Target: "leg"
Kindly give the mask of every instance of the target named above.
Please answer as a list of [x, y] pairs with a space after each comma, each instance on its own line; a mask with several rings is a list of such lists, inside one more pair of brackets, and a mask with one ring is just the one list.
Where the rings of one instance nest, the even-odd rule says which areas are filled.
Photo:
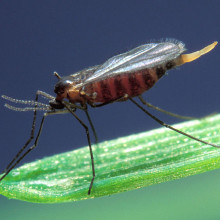
[[[35, 110], [34, 112], [32, 125], [30, 137], [29, 138], [25, 144], [15, 156], [11, 162], [10, 162], [6, 168], [3, 173], [8, 173], [5, 176], [1, 177], [0, 181], [12, 170], [10, 168], [11, 166], [17, 159], [20, 155], [26, 148], [34, 137], [34, 134], [36, 122], [36, 117], [37, 111]], [[39, 101], [38, 100], [38, 93], [36, 93], [35, 102]], [[35, 109], [37, 106], [37, 104], [35, 104]], [[8, 171], [9, 169], [9, 172]]]
[[[32, 140], [34, 138], [34, 134], [36, 122], [36, 118], [37, 110], [43, 110], [44, 106], [45, 108], [45, 109], [49, 110], [49, 105], [42, 103], [38, 102], [38, 99], [39, 95], [40, 95], [45, 98], [49, 99], [53, 99], [54, 97], [42, 91], [38, 90], [36, 93], [35, 99], [34, 101], [30, 100], [27, 101], [23, 100], [14, 99], [10, 97], [4, 96], [1, 97], [12, 102], [17, 103], [29, 105], [33, 105], [36, 107], [32, 108], [27, 107], [21, 108], [17, 108], [13, 106], [9, 106], [7, 103], [5, 106], [13, 110], [18, 111], [28, 111], [26, 110], [34, 111], [33, 121], [32, 124], [31, 133], [29, 138], [25, 144], [15, 156], [11, 162], [8, 165], [4, 171], [5, 172], [7, 172], [11, 166], [17, 159], [20, 155], [26, 148]], [[39, 106], [41, 107], [38, 107]]]
[[86, 132], [88, 142], [90, 153], [91, 160], [92, 166], [92, 174], [93, 176], [91, 180], [88, 192], [88, 195], [90, 195], [93, 184], [95, 177], [95, 171], [94, 160], [92, 148], [90, 139], [89, 130], [88, 128], [84, 123], [75, 113], [66, 103], [63, 103], [66, 108], [78, 121], [84, 128]]
[[21, 149], [15, 157], [7, 167], [5, 171], [5, 173], [0, 179], [0, 181], [4, 179], [8, 174], [22, 159], [37, 146], [38, 140], [40, 136], [42, 129], [45, 117], [47, 116], [47, 113], [45, 113], [41, 121], [40, 127], [36, 138], [34, 144], [35, 145], [33, 145], [24, 153], [20, 156], [20, 155], [25, 149], [33, 138], [34, 137], [34, 133], [35, 123], [34, 124], [34, 128], [32, 125], [32, 129], [31, 136], [24, 146], [24, 147], [21, 148]]
[[93, 132], [95, 139], [95, 143], [97, 144], [98, 143], [98, 139], [97, 134], [95, 130], [95, 128], [93, 124], [90, 116], [88, 112], [87, 105], [86, 106], [86, 107], [84, 111], [86, 114], [88, 120], [91, 128]]
[[157, 122], [163, 126], [175, 131], [190, 138], [202, 143], [205, 144], [218, 148], [220, 148], [220, 146], [207, 142], [192, 136], [175, 128], [165, 123], [156, 117], [154, 116], [145, 109], [134, 100], [131, 98], [129, 98], [134, 104], [149, 116]]
[[160, 108], [149, 103], [145, 101], [141, 95], [140, 94], [139, 98], [142, 103], [147, 106], [156, 110], [164, 113], [171, 116], [182, 119], [188, 120], [192, 119], [196, 119], [197, 118], [187, 116], [183, 116], [170, 112], [167, 111]]
[[35, 115], [33, 123], [32, 125], [31, 136], [25, 144], [20, 150], [9, 164], [5, 170], [4, 171], [5, 174], [0, 178], [0, 181], [4, 179], [8, 174], [23, 158], [31, 151], [37, 146], [40, 135], [43, 127], [44, 121], [46, 117], [46, 116], [51, 115], [63, 113], [68, 113], [64, 111], [57, 112], [50, 112], [44, 113], [44, 115], [41, 121], [40, 127], [38, 131], [37, 136], [35, 140], [34, 145], [32, 145], [24, 154], [23, 152], [26, 148], [30, 142], [34, 137], [35, 125], [36, 117]]
[[[70, 109], [71, 107], [72, 112], [76, 111], [73, 109], [79, 109], [83, 110], [86, 114], [88, 120], [94, 136], [95, 137], [95, 141], [96, 145], [98, 143], [98, 139], [97, 134], [96, 132], [90, 116], [88, 112], [87, 104], [81, 104], [80, 106], [76, 104], [71, 103], [64, 101], [64, 105], [65, 104], [69, 106]], [[67, 109], [68, 113], [70, 112]]]
[[[38, 102], [38, 98], [40, 94], [42, 96], [45, 98], [49, 99], [53, 99], [54, 97], [44, 92], [38, 90], [36, 93], [35, 101], [31, 100], [26, 101], [24, 100], [13, 99], [13, 98], [5, 96], [1, 96], [5, 99], [15, 103], [18, 103], [30, 105], [34, 105], [36, 107], [31, 107], [17, 108], [13, 106], [10, 106], [6, 104], [5, 106], [13, 110], [18, 111], [34, 111], [33, 122], [32, 121], [31, 133], [29, 138], [25, 144], [19, 151], [8, 165], [4, 171], [5, 175], [0, 178], [0, 181], [22, 160], [32, 149], [36, 147], [42, 128], [44, 120], [47, 115], [68, 113], [67, 112], [69, 111], [63, 110], [51, 111], [52, 110], [49, 105], [42, 103]], [[35, 142], [33, 146], [29, 148], [27, 152], [23, 153], [32, 140], [33, 140], [34, 136], [36, 121], [37, 110], [45, 110], [50, 112], [48, 112], [44, 113], [37, 136], [35, 140]], [[40, 107], [37, 106], [40, 105]]]

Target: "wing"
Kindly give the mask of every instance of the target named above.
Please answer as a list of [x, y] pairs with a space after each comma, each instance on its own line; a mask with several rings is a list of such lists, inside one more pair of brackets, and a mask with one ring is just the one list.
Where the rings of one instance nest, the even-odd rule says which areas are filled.
[[91, 66], [93, 67], [86, 68], [82, 70], [70, 75], [72, 77], [76, 80], [74, 81], [84, 81], [92, 75], [93, 75], [96, 70], [97, 70], [100, 65], [95, 65], [97, 66]]
[[106, 78], [115, 76], [115, 75], [133, 72], [144, 69], [151, 68], [161, 65], [176, 58], [186, 50], [183, 43], [181, 41], [173, 40], [166, 40], [168, 41], [157, 43], [151, 43], [142, 45], [127, 52], [113, 57], [109, 59], [103, 64], [98, 66], [94, 73], [85, 80], [83, 84], [85, 85], [93, 82], [102, 80]]
[[79, 88], [82, 87], [86, 79], [87, 79], [94, 74], [94, 73], [98, 68], [101, 65], [95, 65], [97, 66], [93, 66], [82, 70], [70, 75], [69, 78], [70, 76], [69, 80], [70, 78], [70, 83], [74, 83], [75, 88]]

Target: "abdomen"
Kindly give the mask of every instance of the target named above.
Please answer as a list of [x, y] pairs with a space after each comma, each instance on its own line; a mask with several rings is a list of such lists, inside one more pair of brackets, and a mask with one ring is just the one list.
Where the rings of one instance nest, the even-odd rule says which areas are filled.
[[139, 95], [151, 88], [157, 81], [158, 79], [156, 68], [152, 69], [147, 69], [139, 71], [132, 73], [128, 73], [116, 75], [112, 77], [107, 78], [103, 80], [98, 81], [85, 86], [83, 89], [86, 95], [85, 97], [88, 102], [91, 103], [106, 103], [117, 100], [125, 96], [126, 95], [128, 95], [128, 97], [134, 97]]

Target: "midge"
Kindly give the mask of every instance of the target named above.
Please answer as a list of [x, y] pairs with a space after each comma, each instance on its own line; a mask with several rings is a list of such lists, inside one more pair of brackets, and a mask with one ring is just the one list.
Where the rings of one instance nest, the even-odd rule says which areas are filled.
[[[27, 107], [19, 108], [6, 104], [4, 105], [8, 108], [17, 111], [34, 111], [31, 133], [30, 137], [6, 168], [3, 175], [0, 180], [3, 180], [12, 169], [31, 151], [36, 147], [41, 133], [45, 117], [49, 115], [68, 113], [72, 114], [84, 128], [86, 132], [90, 152], [92, 169], [92, 177], [88, 192], [90, 195], [95, 176], [95, 167], [89, 131], [87, 126], [75, 113], [77, 109], [83, 110], [85, 112], [97, 143], [97, 136], [87, 109], [88, 105], [92, 107], [100, 107], [110, 103], [129, 100], [133, 103], [140, 109], [163, 126], [182, 134], [199, 142], [219, 148], [220, 146], [201, 140], [174, 128], [166, 124], [151, 114], [142, 106], [132, 98], [138, 96], [142, 104], [173, 116], [188, 119], [190, 117], [185, 117], [174, 114], [154, 106], [144, 100], [140, 94], [148, 90], [169, 70], [175, 67], [194, 60], [207, 53], [217, 45], [217, 41], [199, 51], [189, 54], [181, 54], [186, 50], [182, 41], [172, 40], [167, 40], [163, 42], [145, 44], [125, 53], [112, 57], [103, 64], [94, 66], [83, 70], [68, 76], [62, 77], [55, 72], [58, 81], [55, 86], [56, 98], [42, 91], [37, 91], [35, 101], [31, 100], [20, 100], [9, 97], [3, 95], [2, 98], [12, 102], [22, 104], [31, 105], [34, 107]], [[38, 131], [34, 143], [31, 147], [27, 148], [34, 136], [36, 120], [36, 115], [39, 110], [45, 111]], [[49, 100], [49, 104], [38, 102], [39, 94]]]

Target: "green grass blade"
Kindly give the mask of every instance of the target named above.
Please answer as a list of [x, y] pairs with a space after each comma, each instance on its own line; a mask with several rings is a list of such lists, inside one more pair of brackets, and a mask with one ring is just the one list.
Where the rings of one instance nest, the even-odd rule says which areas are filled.
[[[91, 178], [91, 167], [90, 156], [88, 147], [84, 147], [80, 149], [46, 158], [30, 163], [24, 165], [19, 168], [13, 170], [0, 184], [0, 193], [7, 197], [31, 202], [44, 203], [57, 203], [75, 201], [90, 198], [99, 197], [130, 190], [180, 178], [216, 169], [220, 167], [220, 149], [205, 145], [165, 128], [159, 128], [151, 131], [128, 136], [105, 142], [93, 147], [95, 159], [96, 176], [90, 197], [87, 194]], [[220, 114], [198, 120], [194, 120], [174, 125], [174, 127], [202, 139], [216, 144], [220, 144]]]

